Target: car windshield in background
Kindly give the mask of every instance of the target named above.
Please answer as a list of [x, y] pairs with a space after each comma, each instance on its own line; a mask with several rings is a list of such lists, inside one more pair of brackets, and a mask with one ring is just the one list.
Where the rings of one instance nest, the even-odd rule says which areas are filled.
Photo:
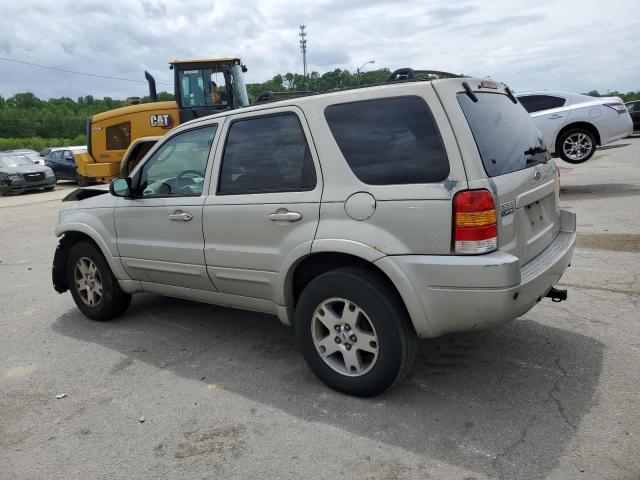
[[513, 103], [507, 95], [495, 93], [476, 92], [477, 102], [475, 102], [465, 93], [458, 93], [458, 101], [469, 124], [482, 159], [487, 174], [491, 177], [498, 176], [524, 169], [548, 160], [549, 155], [544, 146], [539, 132], [528, 113], [521, 105]]
[[4, 167], [15, 167], [25, 165], [33, 165], [34, 162], [24, 155], [10, 155], [4, 156], [0, 156], [0, 164]]
[[42, 157], [41, 157], [36, 153], [27, 153], [23, 155], [27, 157], [35, 163], [38, 163], [42, 161]]

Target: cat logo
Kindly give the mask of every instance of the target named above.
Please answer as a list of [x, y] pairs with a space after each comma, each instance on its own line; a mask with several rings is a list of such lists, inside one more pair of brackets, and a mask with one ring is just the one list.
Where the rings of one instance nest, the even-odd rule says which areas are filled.
[[150, 125], [153, 127], [158, 127], [164, 129], [170, 129], [174, 127], [175, 122], [173, 117], [169, 114], [151, 114], [150, 117]]

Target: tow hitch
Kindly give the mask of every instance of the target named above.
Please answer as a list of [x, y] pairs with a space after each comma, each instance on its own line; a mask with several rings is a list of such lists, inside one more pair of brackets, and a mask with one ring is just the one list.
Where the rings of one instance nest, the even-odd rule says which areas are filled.
[[553, 302], [559, 302], [567, 300], [567, 290], [565, 289], [558, 289], [554, 287], [552, 287], [547, 293], [545, 296], [551, 298]]

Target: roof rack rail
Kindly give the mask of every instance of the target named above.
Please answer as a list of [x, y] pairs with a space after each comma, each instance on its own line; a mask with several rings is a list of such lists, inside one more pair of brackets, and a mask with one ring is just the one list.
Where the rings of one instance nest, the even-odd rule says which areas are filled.
[[259, 104], [264, 103], [285, 99], [298, 97], [311, 95], [319, 93], [314, 91], [293, 91], [281, 92], [267, 91], [259, 94], [256, 99], [255, 104]]
[[387, 83], [402, 81], [425, 80], [433, 80], [443, 78], [461, 78], [464, 76], [448, 72], [433, 70], [415, 70], [411, 68], [402, 68], [396, 70], [389, 75], [385, 81]]

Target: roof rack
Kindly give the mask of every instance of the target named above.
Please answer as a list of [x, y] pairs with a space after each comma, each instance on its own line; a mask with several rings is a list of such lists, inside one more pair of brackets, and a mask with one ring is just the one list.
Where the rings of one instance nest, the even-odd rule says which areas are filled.
[[285, 99], [305, 96], [317, 94], [324, 92], [306, 91], [295, 91], [281, 92], [267, 91], [259, 94], [256, 99], [256, 104], [271, 102]]
[[391, 73], [383, 83], [362, 85], [336, 89], [328, 91], [287, 91], [283, 92], [271, 91], [262, 92], [256, 97], [255, 105], [280, 101], [294, 98], [331, 93], [338, 91], [354, 90], [364, 88], [379, 86], [395, 82], [411, 82], [428, 81], [446, 78], [464, 78], [468, 76], [460, 75], [448, 72], [433, 70], [416, 70], [409, 68], [400, 68]]
[[402, 81], [427, 80], [432, 80], [444, 78], [461, 78], [464, 76], [448, 72], [433, 70], [415, 70], [411, 68], [402, 68], [396, 70], [389, 75], [385, 81], [387, 83]]

